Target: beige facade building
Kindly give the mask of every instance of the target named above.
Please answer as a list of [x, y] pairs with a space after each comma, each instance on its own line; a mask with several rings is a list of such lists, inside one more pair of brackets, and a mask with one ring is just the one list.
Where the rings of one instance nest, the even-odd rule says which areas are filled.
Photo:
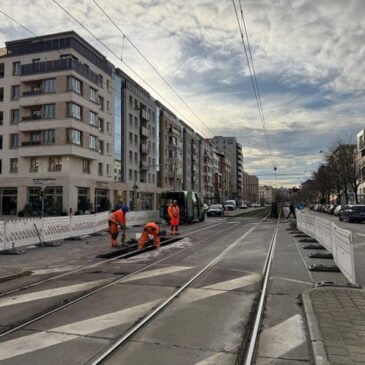
[[274, 188], [271, 186], [263, 185], [259, 185], [259, 202], [262, 204], [268, 204], [274, 202], [275, 200]]
[[213, 161], [214, 163], [213, 157], [214, 153], [213, 152], [213, 148], [211, 140], [205, 139], [201, 139], [201, 143], [200, 148], [201, 153], [200, 164], [201, 162], [200, 169], [201, 183], [200, 188], [203, 198], [205, 202], [212, 202], [214, 199], [214, 186]]
[[246, 172], [243, 172], [243, 189], [242, 193], [243, 201], [250, 203], [258, 203], [259, 201], [259, 180], [256, 176], [247, 174]]
[[83, 209], [89, 200], [93, 206], [87, 210], [103, 210], [108, 207], [113, 182], [114, 148], [113, 132], [114, 127], [112, 77], [113, 65], [108, 62], [106, 58], [73, 31], [40, 37], [6, 42], [6, 54], [0, 58], [0, 137], [2, 141], [0, 163], [1, 170], [0, 189], [0, 215], [13, 214], [25, 209], [37, 214], [41, 208], [40, 198], [41, 180], [44, 179], [45, 210], [47, 214], [59, 214], [63, 211], [67, 213]]

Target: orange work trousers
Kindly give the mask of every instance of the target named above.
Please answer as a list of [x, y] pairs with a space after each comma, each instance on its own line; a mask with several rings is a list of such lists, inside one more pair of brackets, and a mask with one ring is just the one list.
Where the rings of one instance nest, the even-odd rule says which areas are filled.
[[139, 240], [139, 249], [143, 249], [148, 241], [149, 241], [149, 235], [152, 235], [154, 239], [154, 246], [157, 248], [161, 247], [160, 246], [160, 238], [158, 233], [154, 230], [146, 229], [148, 230], [144, 230]]
[[113, 247], [117, 247], [118, 245], [117, 238], [119, 233], [119, 229], [118, 225], [114, 223], [111, 221], [108, 222], [109, 226], [109, 233], [111, 241], [112, 248]]

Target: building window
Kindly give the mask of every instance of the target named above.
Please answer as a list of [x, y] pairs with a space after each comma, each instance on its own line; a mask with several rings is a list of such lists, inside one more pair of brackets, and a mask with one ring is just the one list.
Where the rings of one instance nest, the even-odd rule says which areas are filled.
[[102, 132], [104, 132], [104, 120], [100, 118], [99, 119], [99, 130]]
[[0, 158], [0, 174], [2, 174], [2, 161]]
[[129, 151], [129, 163], [133, 163], [133, 152], [131, 151]]
[[50, 93], [55, 92], [55, 79], [45, 79], [47, 80], [43, 80], [42, 85], [42, 89], [43, 93]]
[[20, 86], [18, 85], [14, 85], [16, 86], [12, 86], [11, 91], [11, 99], [14, 100], [18, 100], [20, 95]]
[[43, 106], [43, 118], [46, 119], [51, 119], [55, 118], [55, 104], [46, 104], [44, 105]]
[[67, 141], [68, 143], [72, 143], [78, 145], [82, 145], [82, 132], [78, 130], [74, 129], [67, 129]]
[[129, 134], [129, 142], [131, 146], [133, 143], [133, 135], [130, 131]]
[[69, 91], [73, 91], [77, 93], [78, 94], [82, 95], [82, 82], [79, 80], [73, 77], [68, 77], [67, 82], [67, 90]]
[[133, 99], [131, 95], [129, 95], [129, 104], [131, 107], [133, 103]]
[[21, 63], [19, 62], [13, 62], [13, 76], [15, 76], [20, 75], [21, 71]]
[[134, 142], [136, 147], [138, 147], [138, 135], [135, 135], [134, 138]]
[[32, 59], [32, 63], [39, 63], [40, 62], [40, 58], [34, 58], [36, 59]]
[[137, 117], [134, 117], [134, 126], [137, 131], [138, 129], [138, 121]]
[[107, 112], [110, 112], [110, 103], [111, 102], [107, 101]]
[[90, 100], [96, 103], [97, 101], [97, 91], [94, 89], [90, 87], [89, 90], [89, 96]]
[[100, 140], [99, 141], [99, 152], [100, 154], [104, 154], [104, 142]]
[[3, 111], [0, 111], [0, 126], [4, 125], [3, 124]]
[[110, 166], [108, 163], [106, 166], [106, 170], [107, 176], [110, 176]]
[[94, 136], [90, 135], [89, 138], [89, 148], [95, 150], [97, 149], [96, 144], [97, 146], [97, 138]]
[[109, 155], [110, 151], [110, 145], [108, 142], [106, 145], [106, 151]]
[[38, 158], [31, 158], [30, 161], [30, 172], [38, 172]]
[[91, 111], [89, 113], [89, 124], [95, 126], [97, 125], [97, 114]]
[[10, 148], [18, 148], [19, 144], [19, 134], [10, 134]]
[[134, 154], [134, 162], [137, 166], [138, 162], [138, 154], [136, 151]]
[[82, 107], [77, 104], [73, 103], [68, 103], [68, 117], [72, 117], [81, 120], [82, 116]]
[[43, 130], [42, 133], [43, 144], [54, 144], [55, 142], [55, 130], [53, 129], [49, 129], [51, 130]]
[[133, 173], [132, 169], [129, 169], [129, 180], [132, 181], [133, 179]]
[[49, 160], [49, 171], [62, 171], [62, 158], [60, 157], [50, 157]]
[[98, 174], [99, 176], [103, 176], [103, 164], [99, 162], [98, 165]]
[[10, 165], [9, 172], [12, 173], [17, 173], [18, 171], [18, 159], [16, 158], [11, 158], [10, 161]]
[[107, 133], [110, 133], [110, 122], [107, 122]]
[[84, 159], [82, 161], [82, 172], [85, 173], [90, 174], [90, 160]]
[[0, 135], [0, 149], [4, 148], [3, 147], [3, 137], [4, 136]]
[[133, 129], [133, 118], [132, 114], [129, 114], [129, 128], [132, 129]]
[[111, 80], [107, 79], [107, 91], [110, 91], [110, 81]]
[[104, 98], [100, 96], [99, 97], [99, 107], [101, 111], [104, 111]]

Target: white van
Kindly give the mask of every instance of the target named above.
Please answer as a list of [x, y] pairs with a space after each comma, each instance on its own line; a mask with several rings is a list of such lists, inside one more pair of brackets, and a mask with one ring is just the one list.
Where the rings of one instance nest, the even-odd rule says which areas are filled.
[[224, 204], [224, 207], [228, 206], [227, 207], [231, 206], [234, 208], [231, 210], [235, 210], [236, 208], [236, 201], [234, 200], [226, 200]]

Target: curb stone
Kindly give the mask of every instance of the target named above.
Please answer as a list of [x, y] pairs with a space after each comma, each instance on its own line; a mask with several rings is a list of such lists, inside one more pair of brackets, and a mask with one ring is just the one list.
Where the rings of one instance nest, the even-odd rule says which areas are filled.
[[313, 353], [313, 363], [316, 365], [326, 365], [330, 364], [329, 360], [328, 360], [323, 338], [318, 325], [318, 321], [314, 311], [310, 296], [310, 293], [317, 289], [309, 289], [302, 294], [302, 298], [304, 307], [305, 316], [309, 333], [310, 339], [311, 348]]
[[12, 280], [23, 276], [27, 276], [31, 274], [32, 272], [28, 270], [23, 270], [21, 271], [16, 273], [0, 276], [0, 283]]

